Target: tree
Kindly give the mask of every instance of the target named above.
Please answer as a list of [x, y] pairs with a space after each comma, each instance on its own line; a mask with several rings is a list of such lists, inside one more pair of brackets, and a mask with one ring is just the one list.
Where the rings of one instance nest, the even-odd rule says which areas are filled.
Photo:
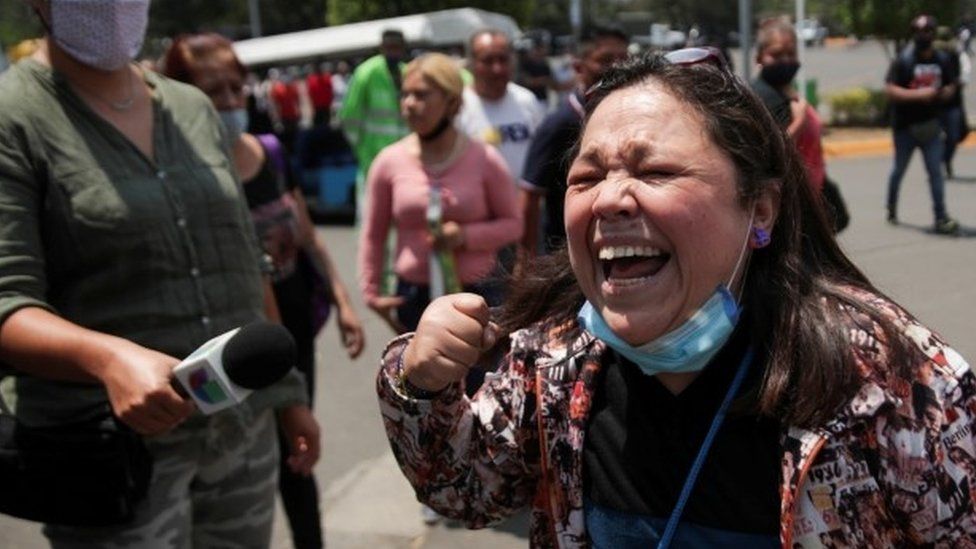
[[513, 17], [523, 28], [530, 22], [535, 4], [534, 0], [483, 0], [473, 3], [469, 0], [330, 0], [328, 8], [328, 19], [334, 25], [435, 11], [465, 7], [475, 7], [483, 10], [501, 13]]
[[893, 56], [910, 36], [909, 26], [912, 18], [923, 13], [935, 16], [940, 23], [955, 26], [960, 14], [961, 0], [943, 0], [939, 2], [932, 2], [921, 0], [886, 1], [882, 0], [845, 0], [844, 10], [849, 18], [851, 30], [859, 36], [873, 36], [881, 40], [890, 40], [893, 47], [888, 53]]
[[[151, 5], [149, 37], [170, 37], [187, 32], [216, 31], [235, 39], [250, 37], [248, 0], [182, 0], [178, 2], [170, 1], [156, 1]], [[326, 0], [259, 0], [263, 34], [270, 35], [321, 27], [326, 24]]]
[[44, 31], [37, 18], [25, 3], [18, 1], [0, 1], [0, 44], [5, 48], [15, 45], [24, 39], [40, 37]]

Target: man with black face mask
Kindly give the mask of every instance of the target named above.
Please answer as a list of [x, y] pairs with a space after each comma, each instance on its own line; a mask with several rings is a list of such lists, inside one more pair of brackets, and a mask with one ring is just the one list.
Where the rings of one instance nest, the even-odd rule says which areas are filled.
[[939, 120], [940, 112], [947, 101], [951, 99], [958, 87], [957, 77], [944, 53], [934, 49], [932, 45], [935, 34], [936, 22], [934, 16], [920, 15], [912, 20], [913, 43], [908, 45], [891, 64], [886, 79], [886, 92], [893, 107], [893, 134], [895, 149], [894, 164], [889, 178], [887, 194], [887, 221], [897, 225], [897, 205], [899, 188], [914, 149], [921, 150], [929, 180], [935, 220], [934, 231], [939, 234], [957, 234], [959, 227], [958, 223], [947, 215], [944, 198], [944, 181], [941, 169], [944, 147]]
[[760, 67], [759, 75], [752, 83], [752, 87], [762, 99], [776, 120], [792, 139], [803, 160], [810, 186], [817, 195], [823, 195], [826, 179], [826, 171], [821, 142], [822, 125], [816, 110], [793, 88], [793, 80], [800, 66], [797, 55], [797, 35], [789, 18], [779, 17], [765, 20], [761, 23], [757, 35], [757, 48], [756, 59]]
[[798, 97], [792, 85], [793, 80], [800, 66], [797, 56], [796, 35], [788, 18], [778, 17], [765, 20], [759, 26], [756, 41], [756, 61], [760, 67], [759, 75], [751, 82], [751, 86], [764, 103], [779, 125], [793, 135], [802, 124], [807, 103], [802, 97]]

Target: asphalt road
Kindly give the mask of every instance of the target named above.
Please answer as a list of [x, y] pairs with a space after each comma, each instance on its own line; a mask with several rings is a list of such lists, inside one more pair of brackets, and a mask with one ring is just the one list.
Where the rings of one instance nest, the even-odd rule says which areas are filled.
[[[421, 525], [418, 506], [395, 466], [380, 425], [373, 385], [378, 357], [391, 334], [383, 323], [362, 305], [355, 284], [356, 230], [343, 226], [326, 226], [319, 229], [335, 259], [366, 325], [367, 345], [363, 358], [351, 362], [341, 351], [333, 322], [320, 335], [317, 349], [320, 379], [315, 411], [324, 429], [324, 456], [316, 468], [327, 529], [327, 543], [334, 549], [361, 548], [456, 548], [477, 549], [525, 547], [526, 520], [519, 516], [498, 528], [474, 532], [443, 524], [429, 528]], [[920, 160], [917, 155], [904, 180], [900, 210], [902, 225], [895, 228], [884, 223], [882, 204], [890, 157], [834, 159], [827, 170], [839, 182], [852, 214], [851, 226], [838, 238], [842, 246], [864, 272], [883, 290], [948, 339], [970, 362], [976, 362], [976, 331], [973, 327], [976, 308], [976, 149], [960, 150], [955, 169], [964, 178], [946, 185], [949, 211], [962, 222], [964, 235], [952, 238], [931, 234], [930, 202]], [[46, 548], [37, 525], [0, 516], [0, 547], [22, 549]], [[852, 78], [866, 67], [880, 63], [879, 74], [883, 75], [885, 61], [879, 48], [873, 53], [860, 49], [830, 58], [838, 79]], [[291, 547], [281, 512], [277, 515], [273, 547], [279, 549]]]

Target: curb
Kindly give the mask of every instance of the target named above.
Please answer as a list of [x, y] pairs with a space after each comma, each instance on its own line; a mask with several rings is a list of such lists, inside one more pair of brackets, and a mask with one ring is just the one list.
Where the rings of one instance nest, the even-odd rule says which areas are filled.
[[[880, 156], [893, 154], [893, 144], [890, 135], [885, 137], [843, 141], [835, 141], [825, 140], [822, 145], [824, 157], [828, 159], [846, 157]], [[976, 146], [976, 132], [971, 132], [959, 147], [969, 147]]]

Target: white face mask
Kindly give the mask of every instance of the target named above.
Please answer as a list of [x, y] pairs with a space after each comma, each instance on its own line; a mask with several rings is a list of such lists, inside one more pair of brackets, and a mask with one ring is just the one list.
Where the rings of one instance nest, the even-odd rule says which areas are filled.
[[51, 36], [57, 45], [77, 61], [93, 68], [110, 71], [122, 68], [138, 54], [142, 46], [148, 22], [149, 0], [50, 0], [51, 18]]

